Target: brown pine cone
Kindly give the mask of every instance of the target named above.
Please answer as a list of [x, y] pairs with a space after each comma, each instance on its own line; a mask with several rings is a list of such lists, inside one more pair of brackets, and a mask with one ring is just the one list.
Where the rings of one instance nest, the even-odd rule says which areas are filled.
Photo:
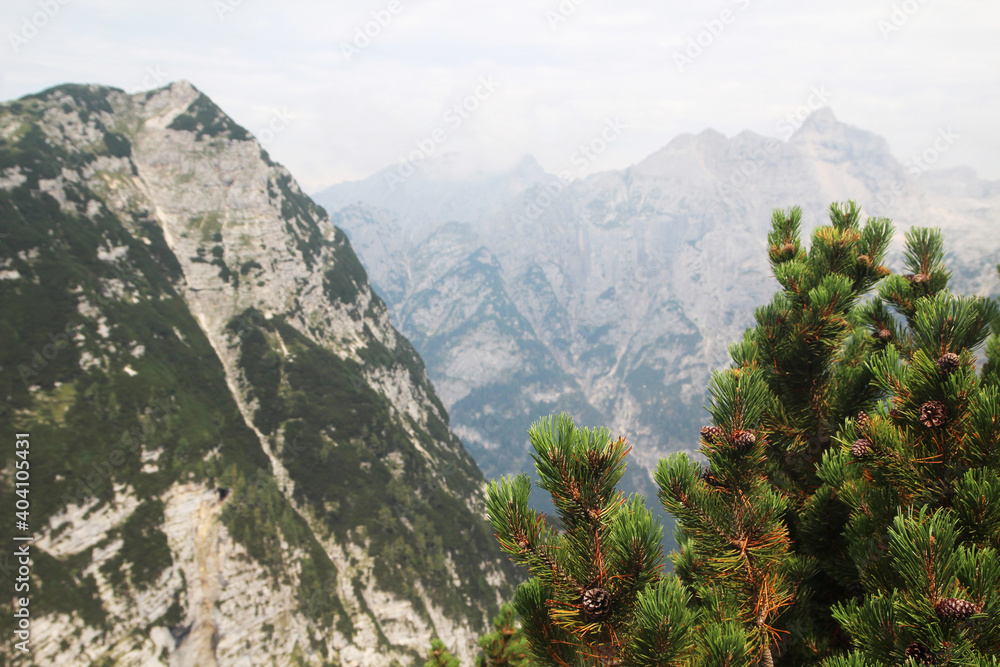
[[871, 420], [865, 411], [860, 411], [856, 417], [855, 421], [857, 425], [860, 429], [865, 429], [869, 424]]
[[724, 487], [724, 484], [713, 475], [708, 467], [703, 468], [700, 474], [700, 478], [705, 482], [713, 487], [720, 488]]
[[960, 364], [960, 357], [956, 353], [948, 352], [941, 356], [937, 361], [937, 366], [940, 372], [947, 374], [952, 372], [958, 369]]
[[742, 430], [735, 433], [732, 439], [732, 444], [737, 447], [742, 448], [747, 448], [751, 447], [755, 444], [756, 440], [755, 434], [751, 431], [746, 430]]
[[873, 335], [876, 339], [883, 342], [887, 342], [892, 339], [892, 333], [889, 329], [885, 328], [881, 328], [877, 331]]
[[937, 658], [926, 646], [919, 642], [912, 642], [905, 650], [905, 655], [908, 659], [912, 658], [917, 665], [933, 665], [937, 664]]
[[912, 276], [912, 280], [913, 284], [927, 284], [929, 281], [929, 277], [925, 274], [921, 273], [917, 273]]
[[722, 428], [715, 426], [705, 426], [700, 429], [700, 436], [709, 444], [715, 444], [722, 441], [724, 437], [724, 431]]
[[610, 595], [606, 589], [597, 587], [587, 590], [583, 596], [582, 604], [583, 610], [587, 618], [593, 620], [602, 620], [608, 616], [610, 611]]
[[951, 619], [962, 620], [967, 618], [978, 611], [978, 606], [968, 601], [955, 598], [947, 598], [939, 601], [935, 606], [935, 611], [938, 617], [942, 619]]
[[851, 454], [854, 458], [859, 459], [868, 456], [871, 451], [872, 444], [868, 439], [861, 438], [854, 442], [851, 448]]
[[924, 426], [929, 428], [940, 426], [947, 420], [947, 410], [945, 405], [939, 401], [929, 401], [920, 406], [919, 413], [919, 419]]

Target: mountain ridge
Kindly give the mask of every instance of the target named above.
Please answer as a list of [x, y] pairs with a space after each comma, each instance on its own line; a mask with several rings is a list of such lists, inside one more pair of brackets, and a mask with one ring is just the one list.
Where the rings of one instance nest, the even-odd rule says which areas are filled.
[[[149, 664], [190, 665], [281, 663], [365, 665], [420, 664], [433, 636], [441, 636], [461, 659], [471, 662], [480, 636], [516, 580], [512, 567], [497, 551], [481, 505], [482, 475], [448, 425], [449, 418], [412, 346], [392, 327], [346, 237], [248, 133], [190, 83], [182, 82], [134, 96], [112, 88], [69, 84], [0, 105], [0, 208], [7, 236], [0, 238], [5, 348], [0, 366], [5, 402], [0, 419], [7, 429], [32, 432], [34, 489], [31, 525], [37, 536], [32, 603], [34, 664]], [[46, 333], [68, 331], [50, 358]], [[11, 487], [5, 483], [1, 494], [13, 504]]]
[[[806, 117], [786, 141], [745, 130], [730, 138], [713, 129], [680, 135], [630, 167], [596, 172], [571, 181], [547, 173], [473, 220], [465, 216], [463, 235], [436, 236], [452, 222], [445, 209], [406, 193], [422, 189], [424, 180], [419, 171], [390, 193], [370, 176], [368, 199], [339, 210], [338, 185], [315, 194], [352, 240], [397, 323], [420, 347], [433, 337], [435, 353], [428, 369], [470, 451], [488, 476], [531, 471], [525, 433], [533, 418], [566, 408], [581, 424], [604, 425], [633, 442], [633, 456], [647, 474], [660, 457], [677, 450], [695, 452], [709, 373], [727, 362], [727, 347], [751, 322], [754, 308], [768, 301], [773, 291], [765, 241], [772, 210], [799, 204], [804, 211], [805, 233], [824, 221], [830, 201], [859, 200], [870, 215], [893, 217], [899, 233], [889, 264], [898, 266], [903, 230], [916, 225], [943, 226], [957, 290], [983, 294], [997, 291], [993, 268], [1000, 259], [1000, 245], [990, 232], [1000, 221], [996, 187], [965, 171], [924, 171], [915, 177], [877, 134], [840, 122], [828, 107]], [[502, 289], [474, 298], [443, 278], [483, 246], [498, 263]], [[518, 312], [527, 322], [519, 339], [465, 319], [466, 328], [439, 315], [485, 307], [477, 299], [490, 302], [495, 310]], [[466, 350], [477, 345], [510, 350], [506, 359], [496, 359], [493, 373], [485, 375], [468, 364]], [[455, 210], [476, 193], [462, 180], [448, 190], [438, 181], [435, 192]], [[633, 479], [630, 488], [652, 498], [656, 492], [642, 479]], [[512, 382], [508, 367], [535, 368]]]

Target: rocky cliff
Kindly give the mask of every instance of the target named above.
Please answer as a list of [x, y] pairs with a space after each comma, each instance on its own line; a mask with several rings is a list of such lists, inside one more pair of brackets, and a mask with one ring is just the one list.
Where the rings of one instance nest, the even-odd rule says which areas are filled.
[[[187, 82], [136, 95], [97, 86], [65, 85], [0, 106], [0, 392], [0, 431], [31, 433], [32, 665], [420, 665], [432, 636], [438, 636], [467, 663], [499, 602], [511, 593], [514, 573], [496, 549], [481, 506], [482, 475], [453, 432], [417, 353], [394, 327], [345, 236], [250, 135]], [[13, 447], [3, 448], [3, 507], [13, 507]], [[5, 596], [0, 626], [11, 623], [11, 600]], [[7, 662], [19, 657], [9, 641], [0, 650]], [[10, 583], [10, 560], [0, 573]]]
[[[754, 308], [768, 301], [775, 288], [767, 262], [766, 237], [773, 208], [803, 207], [806, 229], [825, 223], [830, 202], [856, 199], [869, 215], [893, 218], [899, 237], [889, 264], [898, 269], [903, 233], [911, 226], [942, 227], [958, 292], [998, 294], [994, 268], [1000, 259], [1000, 183], [980, 181], [970, 170], [934, 171], [926, 167], [954, 142], [967, 140], [944, 128], [918, 160], [898, 161], [881, 137], [838, 121], [829, 109], [819, 109], [786, 141], [747, 132], [729, 138], [712, 130], [678, 137], [634, 166], [574, 180], [546, 173], [529, 157], [508, 174], [455, 179], [443, 165], [427, 164], [400, 184], [389, 169], [360, 182], [339, 184], [315, 195], [349, 236], [400, 328], [422, 355], [458, 432], [488, 477], [529, 469], [526, 426], [541, 414], [566, 409], [584, 424], [604, 424], [629, 438], [635, 458], [649, 470], [669, 451], [696, 449], [709, 371], [727, 363], [727, 348], [752, 321]], [[641, 472], [626, 482], [654, 504], [650, 480]]]

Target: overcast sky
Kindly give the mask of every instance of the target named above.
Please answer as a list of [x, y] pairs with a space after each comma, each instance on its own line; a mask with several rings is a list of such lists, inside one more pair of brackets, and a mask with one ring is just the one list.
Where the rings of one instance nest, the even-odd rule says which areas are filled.
[[852, 0], [813, 2], [738, 0], [699, 3], [664, 0], [509, 0], [489, 2], [470, 0], [285, 0], [1, 0], [0, 99], [9, 100], [65, 82], [95, 82], [135, 91], [186, 78], [262, 140], [273, 157], [287, 166], [308, 192], [336, 182], [363, 178], [423, 147], [439, 155], [450, 152], [462, 169], [504, 169], [529, 153], [553, 173], [571, 168], [578, 147], [601, 135], [610, 120], [621, 128], [602, 156], [586, 164], [589, 171], [624, 167], [657, 150], [679, 134], [713, 128], [731, 136], [745, 129], [785, 138], [789, 114], [823, 97], [839, 119], [886, 137], [896, 157], [903, 161], [933, 145], [937, 132], [949, 129], [960, 137], [934, 166], [972, 165], [982, 178], [1000, 179], [1000, 6], [996, 0]]

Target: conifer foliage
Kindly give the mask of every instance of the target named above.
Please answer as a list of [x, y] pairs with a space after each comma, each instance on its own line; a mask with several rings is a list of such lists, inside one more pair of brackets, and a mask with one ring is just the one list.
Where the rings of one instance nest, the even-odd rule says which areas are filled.
[[691, 646], [690, 628], [693, 618], [678, 580], [661, 574], [662, 556], [660, 545], [662, 530], [639, 496], [626, 498], [615, 488], [624, 471], [628, 446], [623, 438], [612, 439], [607, 429], [578, 429], [567, 415], [561, 415], [536, 422], [529, 432], [541, 486], [550, 493], [564, 531], [557, 531], [542, 515], [527, 507], [531, 484], [526, 474], [489, 483], [486, 495], [487, 510], [501, 547], [516, 562], [526, 567], [533, 577], [517, 589], [514, 602], [534, 658], [543, 665], [675, 665]]
[[[730, 349], [733, 365], [712, 375], [708, 423], [700, 432], [705, 465], [679, 453], [661, 461], [655, 472], [661, 504], [677, 518], [679, 551], [673, 554], [676, 577], [658, 573], [657, 531], [639, 498], [623, 499], [613, 490], [624, 466], [626, 444], [602, 430], [577, 429], [565, 415], [536, 424], [530, 432], [541, 483], [552, 495], [565, 533], [558, 533], [527, 507], [527, 477], [491, 483], [486, 502], [501, 547], [534, 576], [519, 589], [515, 601], [533, 654], [545, 665], [781, 665], [822, 664], [826, 667], [909, 665], [997, 665], [1000, 643], [1000, 316], [996, 302], [951, 294], [940, 231], [916, 228], [906, 233], [903, 272], [895, 275], [883, 264], [894, 229], [886, 218], [861, 221], [860, 208], [850, 202], [830, 207], [830, 225], [814, 229], [808, 250], [800, 239], [801, 213], [797, 208], [773, 213], [768, 256], [781, 290], [755, 314], [756, 324]], [[987, 357], [979, 372], [975, 355], [982, 349]]]
[[482, 652], [477, 660], [476, 667], [528, 667], [534, 664], [529, 658], [527, 641], [515, 620], [515, 611], [511, 603], [505, 603], [501, 606], [500, 613], [494, 618], [494, 631], [480, 638], [479, 642]]
[[425, 662], [424, 667], [460, 667], [460, 663], [458, 659], [449, 652], [444, 642], [437, 638], [433, 638], [431, 642], [431, 647], [427, 661]]
[[[833, 606], [833, 615], [849, 634], [855, 647], [869, 664], [890, 664], [908, 659], [918, 664], [995, 664], [1000, 652], [1000, 389], [990, 368], [998, 361], [1000, 317], [996, 302], [954, 296], [948, 290], [940, 232], [914, 229], [907, 235], [906, 274], [886, 279], [866, 313], [870, 321], [881, 319], [890, 307], [906, 322], [894, 335], [894, 341], [868, 361], [882, 400], [877, 412], [860, 424], [856, 417], [844, 421], [837, 439], [843, 447], [829, 451], [817, 468], [825, 486], [848, 507], [851, 515], [844, 529], [844, 545], [857, 570], [861, 593]], [[860, 436], [871, 442], [870, 455], [853, 461], [845, 448], [849, 441]], [[995, 333], [985, 350], [989, 360], [982, 374], [977, 373], [973, 351], [988, 338], [992, 321]]]

